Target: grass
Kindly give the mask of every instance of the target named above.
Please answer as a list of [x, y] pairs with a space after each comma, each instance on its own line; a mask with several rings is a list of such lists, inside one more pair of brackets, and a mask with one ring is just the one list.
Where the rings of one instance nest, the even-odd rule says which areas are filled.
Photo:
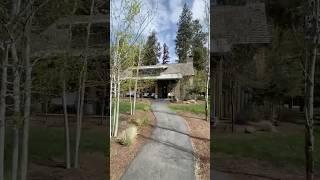
[[[64, 129], [59, 127], [51, 128], [30, 128], [29, 147], [29, 161], [36, 160], [64, 159], [64, 152], [65, 148], [64, 141]], [[83, 128], [81, 136], [80, 149], [81, 152], [94, 152], [107, 153], [106, 151], [109, 147], [106, 138], [107, 136], [105, 132], [100, 129], [87, 129]], [[6, 174], [8, 175], [11, 171], [12, 145], [12, 133], [8, 129], [6, 136], [5, 160], [6, 166]], [[70, 132], [71, 140], [71, 157], [73, 160], [75, 132], [74, 130]]]
[[[130, 113], [130, 102], [127, 100], [121, 100], [120, 103], [120, 110], [119, 108], [120, 113]], [[150, 109], [150, 103], [137, 101], [136, 104], [136, 110], [143, 110]]]
[[190, 112], [195, 114], [204, 115], [205, 115], [205, 104], [203, 103], [198, 103], [196, 104], [170, 104], [169, 107], [173, 110], [177, 112]]
[[[252, 158], [258, 160], [268, 161], [277, 166], [286, 166], [288, 165], [301, 168], [304, 167], [304, 133], [279, 134], [261, 133], [257, 133], [255, 134], [240, 134], [234, 135], [230, 134], [220, 135], [213, 136], [213, 141], [211, 141], [211, 153], [214, 158], [217, 152], [221, 158]], [[315, 130], [315, 150], [314, 154], [316, 171], [320, 171], [320, 129]]]

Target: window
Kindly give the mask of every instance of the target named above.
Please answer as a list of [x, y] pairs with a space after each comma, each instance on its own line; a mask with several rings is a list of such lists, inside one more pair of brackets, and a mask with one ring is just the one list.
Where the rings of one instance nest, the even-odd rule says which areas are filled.
[[97, 24], [92, 24], [90, 32], [89, 47], [93, 47], [97, 48], [102, 47], [106, 47], [107, 43], [107, 24], [103, 23], [95, 23]]

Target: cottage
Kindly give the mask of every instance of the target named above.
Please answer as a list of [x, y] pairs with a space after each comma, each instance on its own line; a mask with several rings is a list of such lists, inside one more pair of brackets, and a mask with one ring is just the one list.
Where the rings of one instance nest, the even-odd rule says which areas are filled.
[[[211, 26], [212, 33], [211, 34], [211, 68], [217, 67], [216, 68], [217, 73], [211, 73], [212, 78], [215, 82], [211, 83], [211, 89], [213, 89], [215, 102], [212, 112], [211, 117], [223, 118], [224, 117], [230, 116], [231, 107], [229, 107], [231, 94], [229, 94], [230, 90], [223, 89], [224, 83], [229, 83], [224, 80], [227, 72], [223, 71], [223, 59], [226, 58], [231, 51], [233, 47], [241, 45], [249, 45], [254, 47], [257, 49], [254, 57], [254, 61], [256, 66], [255, 70], [257, 79], [262, 79], [264, 75], [265, 65], [265, 50], [267, 46], [271, 41], [271, 37], [269, 27], [266, 16], [266, 8], [264, 3], [247, 2], [247, 4], [242, 6], [220, 5], [212, 4], [212, 10], [211, 19], [213, 19]], [[251, 98], [250, 90], [238, 84], [236, 88], [236, 92], [239, 98], [235, 100], [236, 107], [235, 108], [237, 113], [239, 111], [248, 104]], [[216, 58], [216, 61], [212, 60]], [[242, 77], [236, 77], [239, 79]]]
[[[88, 56], [88, 71], [94, 73], [100, 73], [99, 76], [104, 75], [106, 80], [108, 73], [108, 62], [106, 62], [108, 51], [107, 47], [108, 45], [108, 38], [107, 34], [108, 28], [108, 16], [101, 14], [89, 16], [87, 15], [78, 15], [65, 17], [59, 19], [39, 34], [33, 34], [32, 37], [31, 56], [35, 59], [39, 58], [46, 59], [54, 58], [65, 54], [66, 52], [70, 56], [81, 59], [84, 55], [86, 52]], [[105, 88], [96, 83], [94, 84], [86, 82], [86, 88], [84, 110], [85, 114], [100, 114], [105, 112], [106, 104], [106, 95]], [[67, 92], [67, 104], [69, 109], [74, 110], [76, 109], [78, 96], [78, 92]], [[50, 103], [51, 109], [55, 109], [62, 110], [62, 101], [61, 97], [51, 98]], [[87, 32], [86, 28], [88, 23], [91, 23], [91, 26], [89, 38], [89, 48], [85, 53], [85, 48]], [[39, 110], [44, 108], [39, 105]], [[98, 67], [96, 62], [99, 62]], [[102, 68], [101, 64], [104, 64]]]
[[[188, 89], [193, 85], [193, 78], [195, 74], [193, 66], [193, 59], [190, 55], [186, 63], [166, 64], [160, 64], [148, 66], [132, 67], [125, 70], [122, 80], [130, 79], [134, 79], [138, 78], [138, 80], [155, 80], [155, 85], [151, 89], [155, 94], [155, 98], [168, 98], [169, 96], [173, 96], [179, 100], [181, 99], [185, 99], [188, 93]], [[135, 77], [138, 68], [139, 76]]]

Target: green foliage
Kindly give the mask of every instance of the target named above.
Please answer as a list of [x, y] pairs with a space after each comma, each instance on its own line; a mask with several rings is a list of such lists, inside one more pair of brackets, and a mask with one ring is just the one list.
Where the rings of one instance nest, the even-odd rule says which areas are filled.
[[274, 100], [288, 96], [297, 96], [302, 95], [303, 85], [303, 70], [302, 72], [303, 64], [303, 49], [300, 47], [303, 47], [303, 38], [302, 34], [296, 33], [290, 30], [286, 30], [278, 28], [275, 28], [273, 34], [273, 40], [271, 48], [267, 52], [267, 73], [266, 79], [267, 85], [265, 93], [269, 99]]
[[191, 54], [191, 48], [193, 33], [193, 29], [191, 28], [193, 24], [192, 21], [192, 14], [191, 10], [187, 7], [187, 5], [185, 2], [178, 24], [178, 29], [176, 38], [175, 43], [176, 41], [176, 47], [175, 49], [179, 59], [179, 63], [187, 62], [186, 61], [187, 57]]
[[168, 64], [169, 62], [169, 57], [170, 59], [169, 54], [169, 48], [165, 42], [163, 45], [163, 51], [162, 64]]
[[76, 91], [78, 83], [78, 79], [81, 67], [81, 63], [80, 59], [67, 56], [62, 56], [51, 59], [47, 59], [39, 62], [34, 66], [33, 71], [33, 90], [38, 93], [36, 97], [41, 101], [45, 102], [49, 97], [60, 96], [62, 87], [62, 78], [66, 79], [67, 91], [68, 92]]
[[196, 94], [196, 95], [206, 92], [206, 72], [202, 71], [197, 71], [196, 69], [195, 75], [193, 81], [193, 86], [188, 88], [188, 92], [191, 94]]
[[204, 71], [206, 63], [208, 57], [207, 56], [207, 50], [206, 48], [202, 46], [203, 47], [194, 47], [193, 50], [193, 63], [194, 67], [196, 70], [200, 70]]
[[159, 45], [158, 40], [156, 36], [156, 32], [154, 30], [148, 37], [145, 45], [144, 46], [142, 60], [142, 65], [155, 65], [159, 62], [158, 60], [160, 57], [161, 53], [160, 49], [161, 51], [160, 43]]

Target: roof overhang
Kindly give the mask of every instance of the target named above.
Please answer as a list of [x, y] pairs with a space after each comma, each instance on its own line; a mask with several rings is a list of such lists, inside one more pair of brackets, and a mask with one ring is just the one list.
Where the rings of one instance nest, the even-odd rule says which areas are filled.
[[154, 66], [147, 66], [133, 67], [129, 68], [134, 70], [137, 69], [141, 70], [144, 69], [165, 69], [169, 67], [165, 65], [156, 65]]
[[131, 79], [146, 80], [174, 80], [181, 79], [183, 78], [182, 74], [178, 73], [180, 74], [163, 74], [159, 76], [153, 76], [137, 77], [139, 78], [135, 77], [127, 77], [121, 79], [123, 80]]

